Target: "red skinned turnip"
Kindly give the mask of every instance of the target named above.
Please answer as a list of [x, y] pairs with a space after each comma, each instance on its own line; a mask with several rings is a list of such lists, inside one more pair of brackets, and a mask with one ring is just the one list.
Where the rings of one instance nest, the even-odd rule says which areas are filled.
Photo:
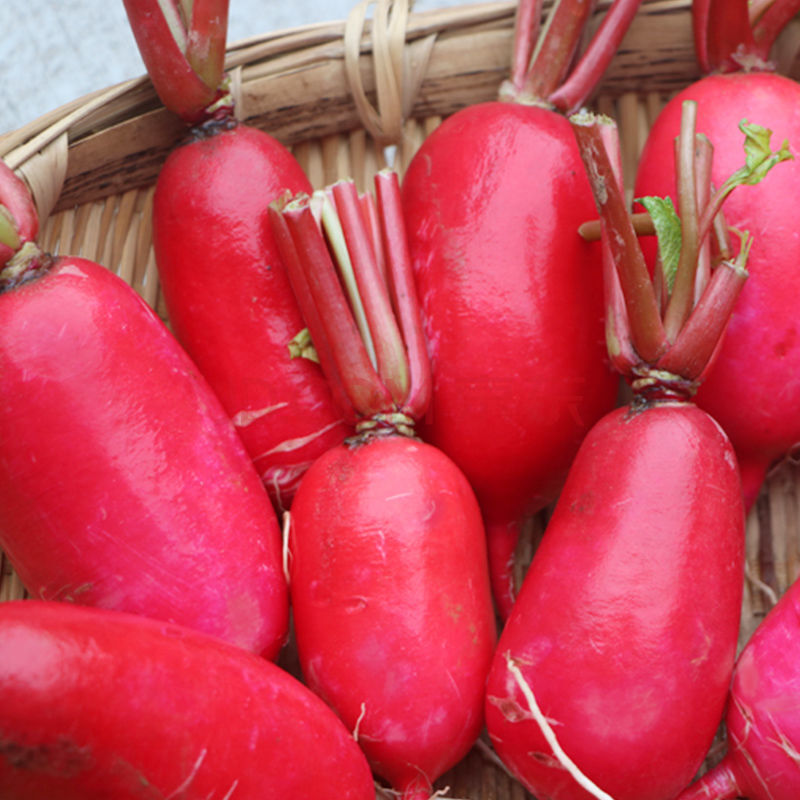
[[[146, 67], [165, 105], [192, 126], [187, 141], [171, 152], [158, 176], [153, 209], [153, 242], [159, 276], [172, 329], [214, 389], [232, 419], [278, 510], [288, 507], [302, 472], [315, 458], [342, 440], [349, 431], [336, 410], [319, 366], [306, 358], [292, 356], [291, 345], [304, 326], [269, 226], [266, 207], [283, 192], [312, 191], [307, 178], [290, 152], [268, 133], [236, 121], [223, 77], [223, 66], [228, 0], [195, 4], [192, 18], [184, 23], [181, 6], [171, 0], [123, 0]], [[161, 6], [173, 6], [174, 26], [168, 25]]]
[[373, 782], [366, 760], [340, 721], [312, 692], [276, 665], [217, 639], [184, 628], [118, 612], [31, 600], [0, 603], [0, 795], [6, 800], [158, 800], [171, 797], [183, 800], [260, 800], [276, 797], [340, 800], [375, 800]]
[[[800, 340], [797, 328], [797, 298], [800, 293], [800, 241], [795, 204], [800, 177], [800, 160], [775, 171], [750, 192], [732, 197], [725, 207], [729, 224], [749, 230], [755, 238], [748, 264], [751, 276], [734, 311], [719, 352], [696, 396], [696, 404], [710, 413], [726, 430], [739, 456], [747, 508], [755, 502], [769, 467], [789, 453], [800, 440]], [[719, 185], [739, 163], [740, 153], [736, 124], [743, 118], [757, 120], [797, 152], [800, 147], [800, 85], [776, 73], [766, 61], [774, 39], [783, 24], [800, 9], [797, 0], [752, 4], [763, 16], [749, 21], [747, 3], [706, 0], [693, 4], [697, 53], [701, 68], [710, 74], [680, 92], [664, 109], [652, 127], [642, 154], [635, 185], [635, 195], [676, 196], [673, 169], [673, 141], [678, 132], [681, 103], [688, 98], [698, 102], [698, 127], [714, 145], [713, 181]]]
[[[698, 253], [711, 221], [724, 222], [717, 210], [724, 193], [716, 194], [679, 221], [682, 235], [677, 265], [665, 260], [663, 283], [651, 283], [621, 189], [615, 126], [590, 114], [571, 118], [602, 218], [607, 288], [607, 329], [610, 358], [632, 386], [634, 400], [600, 420], [583, 440], [498, 645], [488, 681], [486, 711], [488, 732], [499, 756], [528, 789], [540, 799], [583, 800], [588, 797], [621, 800], [669, 800], [692, 779], [705, 757], [721, 719], [736, 652], [744, 576], [744, 513], [739, 472], [732, 446], [717, 422], [690, 402], [745, 279], [746, 245], [733, 261], [723, 262], [708, 277], [699, 300], [686, 305], [684, 288], [697, 280]], [[681, 186], [696, 186], [695, 149], [699, 168], [711, 154], [695, 138], [693, 105], [687, 104], [681, 139]], [[762, 153], [757, 165], [748, 157], [748, 175], [781, 158]], [[674, 317], [680, 320], [674, 340], [665, 333]]]
[[[362, 216], [360, 204], [370, 204], [370, 196], [360, 199], [352, 182], [337, 182], [328, 195], [296, 199], [272, 215], [276, 231], [320, 360], [358, 433], [317, 460], [303, 477], [292, 508], [288, 543], [291, 593], [298, 653], [305, 681], [336, 710], [357, 739], [374, 769], [405, 800], [429, 798], [434, 781], [463, 757], [476, 740], [483, 724], [482, 699], [496, 634], [488, 574], [485, 535], [478, 503], [465, 477], [445, 454], [413, 436], [413, 424], [429, 401], [430, 378], [402, 220], [397, 175], [383, 171], [375, 180], [383, 246], [373, 250], [368, 214]], [[346, 287], [357, 286], [349, 305], [311, 207], [322, 199], [321, 218]]]
[[499, 101], [474, 105], [451, 116], [429, 135], [409, 165], [403, 180], [403, 200], [414, 267], [432, 363], [433, 399], [420, 428], [422, 437], [447, 453], [465, 473], [476, 491], [486, 523], [493, 591], [500, 616], [508, 615], [515, 595], [514, 554], [523, 520], [553, 501], [580, 442], [593, 423], [615, 405], [617, 381], [604, 358], [601, 249], [582, 241], [576, 233], [582, 214], [594, 214], [592, 196], [568, 122], [562, 112], [578, 106], [591, 91], [638, 7], [638, 0], [614, 3], [589, 50], [567, 81], [563, 78], [593, 4], [567, 0], [554, 4], [553, 16], [532, 56], [542, 14], [542, 3], [522, 1], [518, 8], [511, 80], [502, 86]]
[[[69, 601], [142, 614], [200, 629], [271, 658], [277, 655], [288, 627], [288, 591], [282, 569], [279, 525], [268, 497], [226, 413], [203, 377], [156, 314], [122, 279], [87, 259], [43, 254], [30, 238], [37, 230], [26, 221], [15, 230], [19, 242], [14, 255], [0, 266], [0, 373], [4, 382], [0, 403], [0, 544], [31, 595], [41, 599]], [[0, 203], [23, 183], [0, 162]]]
[[800, 636], [800, 582], [796, 581], [769, 612], [748, 641], [736, 663], [725, 720], [725, 733], [729, 749], [722, 760], [679, 796], [677, 800], [731, 800], [742, 797], [751, 800], [793, 800], [800, 795]]

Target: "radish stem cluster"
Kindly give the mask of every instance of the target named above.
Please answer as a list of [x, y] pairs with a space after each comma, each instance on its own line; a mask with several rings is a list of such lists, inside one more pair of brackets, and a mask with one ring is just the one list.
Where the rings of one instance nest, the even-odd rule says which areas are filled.
[[726, 197], [739, 185], [758, 183], [775, 164], [792, 157], [786, 141], [775, 153], [770, 148], [771, 131], [742, 121], [740, 127], [745, 136], [746, 163], [713, 192], [709, 190], [712, 147], [707, 138], [696, 132], [696, 102], [684, 103], [680, 134], [675, 142], [679, 214], [663, 214], [665, 207], [650, 203], [655, 233], [677, 238], [676, 263], [668, 264], [661, 248], [652, 280], [623, 196], [619, 164], [621, 160], [615, 121], [589, 112], [572, 115], [570, 119], [587, 170], [600, 217], [605, 257], [615, 268], [606, 272], [608, 348], [615, 365], [627, 378], [638, 379], [638, 388], [666, 386], [691, 396], [716, 349], [747, 274], [746, 267], [750, 237], [744, 233], [737, 254], [731, 252], [728, 230], [721, 208]]

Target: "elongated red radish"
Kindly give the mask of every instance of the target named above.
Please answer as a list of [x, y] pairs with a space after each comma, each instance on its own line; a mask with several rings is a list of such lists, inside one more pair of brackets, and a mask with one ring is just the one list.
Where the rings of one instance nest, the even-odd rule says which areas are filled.
[[553, 501], [580, 442], [593, 423], [615, 405], [617, 381], [607, 364], [603, 342], [602, 272], [599, 246], [587, 246], [576, 233], [582, 214], [595, 212], [592, 196], [568, 122], [561, 112], [579, 105], [592, 89], [639, 4], [635, 1], [614, 3], [590, 49], [567, 81], [563, 79], [592, 4], [566, 1], [554, 4], [553, 16], [531, 57], [541, 14], [541, 3], [521, 2], [518, 11], [512, 77], [501, 89], [501, 101], [476, 105], [455, 113], [429, 135], [409, 165], [403, 180], [403, 202], [433, 370], [433, 401], [419, 428], [423, 437], [448, 454], [464, 472], [475, 489], [485, 516], [494, 596], [500, 616], [508, 615], [516, 592], [513, 573], [514, 553], [523, 519]]
[[[83, 258], [44, 255], [30, 239], [0, 269], [0, 372], [4, 384], [0, 402], [0, 543], [31, 596], [134, 612], [193, 627], [272, 658], [282, 646], [288, 628], [288, 592], [281, 565], [280, 536], [275, 513], [248, 456], [214, 393], [162, 322], [129, 285], [103, 267]], [[22, 183], [4, 164], [0, 169], [0, 203], [5, 200], [5, 186]]]
[[[740, 461], [746, 503], [749, 508], [758, 495], [768, 468], [791, 452], [800, 439], [800, 355], [795, 298], [800, 291], [797, 264], [800, 259], [800, 240], [794, 207], [800, 173], [799, 160], [773, 172], [751, 192], [732, 197], [726, 205], [726, 215], [732, 225], [749, 229], [755, 238], [749, 262], [752, 278], [744, 289], [716, 359], [696, 397], [696, 402], [718, 420], [731, 438]], [[668, 103], [652, 127], [642, 154], [635, 185], [635, 195], [676, 195], [672, 163], [673, 140], [678, 130], [681, 103], [688, 98], [698, 102], [698, 128], [712, 141], [715, 153], [712, 179], [718, 184], [739, 164], [739, 142], [735, 126], [743, 118], [758, 121], [788, 143], [794, 153], [800, 149], [800, 85], [776, 73], [765, 60], [780, 26], [800, 8], [793, 0], [758, 5], [759, 9], [769, 8], [760, 19], [750, 23], [746, 2], [720, 3], [706, 1], [694, 5], [698, 57], [703, 71], [710, 74], [683, 90]]]
[[[746, 250], [714, 269], [699, 300], [683, 308], [683, 286], [693, 283], [709, 218], [717, 217], [717, 195], [693, 209], [694, 220], [682, 219], [683, 236], [676, 271], [666, 259], [660, 297], [651, 283], [623, 197], [618, 171], [619, 151], [609, 139], [617, 133], [613, 123], [588, 115], [572, 118], [603, 223], [609, 286], [609, 353], [633, 388], [634, 401], [599, 420], [583, 441], [500, 640], [489, 676], [486, 705], [487, 729], [498, 755], [532, 794], [543, 799], [668, 800], [689, 783], [705, 757], [721, 719], [736, 651], [742, 593], [744, 557], [744, 514], [739, 473], [733, 449], [719, 424], [690, 402], [745, 279]], [[681, 185], [695, 186], [693, 107], [688, 104], [681, 140]], [[666, 334], [675, 314], [680, 320], [673, 341]], [[710, 154], [700, 146], [698, 160]]]
[[800, 795], [800, 712], [800, 631], [797, 626], [800, 615], [800, 583], [795, 582], [770, 611], [747, 642], [736, 663], [725, 719], [725, 732], [728, 749], [722, 760], [679, 796], [677, 800], [732, 800], [739, 797], [755, 800], [792, 800]]
[[262, 800], [266, 797], [310, 797], [334, 800], [374, 800], [373, 783], [367, 762], [340, 721], [312, 692], [276, 665], [217, 639], [187, 629], [118, 612], [31, 600], [0, 603], [0, 707], [0, 795], [6, 800], [162, 800], [169, 797], [185, 800]]
[[[385, 171], [376, 177], [376, 191], [389, 281], [382, 280], [363, 210], [352, 182], [335, 183], [320, 215], [342, 276], [341, 283], [307, 197], [273, 210], [273, 221], [321, 362], [349, 406], [348, 416], [357, 420], [357, 434], [318, 459], [303, 478], [292, 507], [289, 538], [290, 582], [297, 646], [305, 681], [335, 709], [362, 746], [373, 768], [405, 800], [429, 798], [433, 782], [467, 753], [481, 731], [483, 691], [495, 640], [495, 625], [488, 576], [485, 535], [478, 503], [465, 477], [447, 456], [414, 436], [414, 420], [428, 404], [430, 377], [405, 239], [396, 174]], [[351, 314], [351, 304], [364, 313]], [[348, 300], [345, 286], [354, 290]]]
[[[323, 375], [314, 361], [293, 355], [293, 342], [304, 326], [270, 229], [266, 208], [282, 192], [312, 191], [307, 178], [290, 152], [271, 135], [235, 120], [231, 97], [225, 94], [223, 63], [228, 0], [195, 5], [192, 19], [184, 22], [177, 4], [155, 0], [125, 0], [126, 9], [147, 69], [165, 105], [192, 126], [187, 140], [171, 152], [161, 170], [154, 197], [153, 242], [159, 276], [172, 329], [215, 390], [232, 419], [278, 509], [288, 507], [301, 474], [314, 459], [350, 432], [337, 412]], [[175, 5], [173, 28], [169, 28], [162, 7]], [[173, 37], [174, 30], [183, 31], [184, 46]]]

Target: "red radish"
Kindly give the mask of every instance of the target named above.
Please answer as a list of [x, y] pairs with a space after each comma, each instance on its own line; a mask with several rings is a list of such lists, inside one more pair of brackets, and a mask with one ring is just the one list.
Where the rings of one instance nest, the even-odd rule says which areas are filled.
[[[288, 591], [282, 569], [280, 534], [275, 513], [249, 458], [216, 396], [158, 317], [125, 281], [87, 259], [43, 254], [29, 239], [6, 264], [0, 264], [0, 370], [4, 385], [0, 401], [0, 543], [28, 591], [36, 597], [124, 610], [194, 627], [271, 658], [277, 655], [288, 627]], [[5, 187], [22, 183], [4, 164], [0, 169], [0, 203], [6, 198]]]
[[638, 7], [638, 0], [615, 2], [596, 38], [572, 76], [558, 89], [593, 4], [568, 0], [554, 4], [554, 15], [531, 59], [530, 45], [537, 37], [542, 3], [522, 1], [518, 10], [512, 79], [500, 90], [503, 101], [474, 105], [453, 115], [429, 135], [409, 165], [403, 181], [403, 197], [413, 261], [432, 361], [434, 398], [420, 429], [422, 436], [449, 455], [464, 472], [475, 489], [485, 516], [493, 591], [500, 616], [508, 615], [515, 596], [513, 561], [522, 521], [554, 500], [579, 443], [594, 422], [615, 405], [617, 381], [606, 362], [603, 340], [602, 278], [600, 248], [582, 241], [576, 232], [584, 214], [594, 214], [592, 196], [568, 122], [560, 112], [580, 105], [596, 82]]
[[307, 798], [338, 800], [375, 800], [373, 782], [365, 758], [335, 715], [301, 683], [274, 664], [221, 641], [183, 628], [126, 614], [38, 601], [0, 603], [0, 708], [0, 795], [6, 800], [153, 800], [172, 797], [184, 800], [262, 800], [266, 797]]
[[[611, 412], [594, 426], [582, 443], [500, 640], [489, 676], [486, 705], [487, 729], [498, 754], [529, 791], [541, 799], [582, 800], [590, 796], [620, 800], [670, 800], [699, 769], [720, 722], [736, 652], [742, 595], [744, 556], [744, 513], [739, 474], [733, 449], [718, 423], [690, 402], [745, 277], [746, 248], [713, 271], [698, 302], [683, 306], [685, 284], [694, 282], [699, 247], [725, 193], [719, 193], [683, 219], [680, 257], [674, 278], [666, 260], [662, 304], [649, 278], [607, 146], [619, 161], [613, 124], [588, 115], [571, 118], [593, 187], [604, 230], [607, 270], [609, 352], [635, 393], [631, 405]], [[695, 187], [693, 108], [689, 105], [681, 139], [681, 185]], [[674, 341], [666, 333], [675, 315], [680, 319]]]
[[[800, 347], [795, 299], [800, 291], [800, 279], [796, 266], [800, 258], [800, 237], [794, 207], [800, 175], [800, 160], [770, 174], [753, 192], [733, 197], [726, 206], [726, 217], [733, 226], [747, 228], [755, 238], [748, 265], [752, 275], [735, 310], [717, 358], [696, 397], [697, 404], [713, 416], [726, 430], [737, 452], [741, 466], [746, 506], [754, 504], [769, 466], [787, 455], [800, 440]], [[800, 7], [796, 0], [754, 4], [752, 9], [770, 7], [751, 29], [745, 1], [718, 3], [707, 0], [694, 4], [698, 56], [702, 70], [732, 69], [739, 60], [737, 71], [709, 75], [680, 92], [657, 117], [643, 151], [635, 185], [635, 195], [676, 195], [672, 166], [673, 140], [678, 131], [681, 103], [688, 98], [698, 102], [698, 127], [714, 144], [713, 180], [718, 184], [738, 165], [740, 156], [736, 125], [742, 117], [757, 120], [789, 143], [794, 152], [800, 148], [800, 85], [772, 71], [765, 61], [777, 31]]]
[[495, 641], [495, 625], [488, 575], [485, 534], [477, 501], [465, 477], [444, 453], [414, 437], [412, 425], [428, 404], [430, 379], [401, 214], [396, 174], [383, 171], [375, 180], [389, 278], [380, 277], [384, 248], [375, 253], [360, 203], [353, 182], [338, 182], [324, 202], [322, 220], [347, 286], [355, 285], [352, 314], [307, 197], [273, 212], [275, 227], [321, 362], [357, 421], [357, 434], [321, 457], [304, 476], [292, 507], [289, 540], [290, 588], [298, 652], [305, 681], [335, 709], [358, 740], [372, 766], [406, 800], [429, 798], [432, 783], [465, 755], [481, 731], [483, 692]]
[[[217, 393], [233, 421], [278, 509], [288, 507], [303, 471], [318, 456], [343, 439], [349, 431], [338, 414], [319, 366], [306, 358], [292, 356], [291, 345], [304, 326], [270, 230], [267, 205], [284, 192], [311, 191], [311, 185], [294, 157], [272, 136], [235, 120], [230, 98], [224, 95], [223, 66], [228, 0], [195, 3], [192, 19], [184, 23], [179, 3], [154, 0], [124, 0], [128, 16], [149, 73], [165, 105], [192, 126], [188, 140], [169, 155], [159, 175], [154, 199], [153, 239], [156, 262], [172, 329]], [[169, 26], [166, 11], [172, 8], [174, 18]], [[200, 49], [203, 42], [210, 48], [207, 54]]]
[[725, 721], [728, 750], [723, 760], [679, 796], [678, 800], [729, 800], [740, 797], [756, 800], [795, 800], [800, 794], [800, 645], [800, 582], [795, 582], [757, 628], [740, 655], [735, 668]]

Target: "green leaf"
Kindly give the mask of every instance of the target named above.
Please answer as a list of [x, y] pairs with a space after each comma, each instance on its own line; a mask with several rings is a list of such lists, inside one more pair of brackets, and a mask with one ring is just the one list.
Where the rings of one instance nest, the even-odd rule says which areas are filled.
[[726, 189], [730, 183], [730, 188], [740, 185], [754, 185], [760, 182], [777, 163], [795, 158], [789, 149], [788, 140], [784, 140], [780, 149], [774, 153], [771, 149], [770, 142], [773, 131], [756, 124], [749, 124], [745, 119], [739, 123], [739, 127], [745, 136], [744, 148], [746, 157], [745, 165], [732, 174], [725, 183]]
[[672, 291], [680, 257], [682, 241], [682, 234], [681, 221], [671, 199], [667, 197], [648, 196], [636, 199], [637, 202], [644, 206], [653, 221], [658, 243], [659, 254], [668, 291]]

